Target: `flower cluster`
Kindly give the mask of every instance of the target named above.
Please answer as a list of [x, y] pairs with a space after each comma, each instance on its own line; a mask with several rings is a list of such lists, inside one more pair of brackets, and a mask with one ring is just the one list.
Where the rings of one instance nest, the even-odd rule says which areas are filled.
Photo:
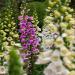
[[[6, 65], [7, 63], [6, 62], [8, 59], [8, 55], [10, 50], [10, 46], [13, 46], [18, 42], [19, 36], [16, 29], [17, 27], [17, 26], [14, 19], [15, 19], [14, 13], [12, 12], [14, 12], [11, 6], [10, 8], [10, 5], [7, 5], [7, 7], [1, 11], [2, 13], [0, 15], [0, 50], [1, 48], [0, 53], [0, 66], [1, 64]], [[5, 12], [4, 13], [4, 11], [5, 11]], [[2, 62], [1, 63], [1, 61], [2, 61]]]
[[19, 25], [20, 39], [24, 52], [23, 50], [24, 53], [21, 54], [24, 60], [29, 59], [27, 57], [32, 54], [34, 54], [38, 52], [39, 50], [38, 51], [39, 42], [39, 38], [37, 36], [36, 32], [37, 30], [32, 23], [33, 17], [25, 16], [19, 16], [18, 18], [20, 22], [19, 21]]
[[[53, 1], [49, 0], [49, 7], [46, 10], [48, 12], [49, 15], [48, 16], [46, 16], [46, 18], [44, 19], [44, 27], [43, 27], [43, 31], [42, 31], [42, 47], [44, 49], [45, 52], [42, 53], [39, 56], [36, 62], [36, 64], [45, 64], [51, 62], [51, 64], [57, 62], [57, 61], [59, 62], [58, 60], [62, 61], [64, 67], [65, 67], [65, 69], [63, 69], [63, 71], [61, 69], [60, 74], [58, 74], [58, 72], [55, 70], [56, 71], [55, 74], [54, 73], [52, 73], [52, 70], [54, 70], [55, 67], [51, 67], [51, 70], [50, 67], [51, 65], [48, 66], [48, 69], [45, 69], [44, 72], [45, 75], [48, 75], [51, 74], [51, 75], [74, 75], [75, 74], [75, 63], [74, 64], [75, 60], [74, 60], [75, 59], [75, 21], [74, 21], [75, 19], [74, 19], [72, 14], [73, 13], [73, 9], [70, 8], [67, 4], [67, 3], [66, 4], [65, 3], [63, 5], [62, 0], [53, 0]], [[66, 71], [64, 71], [65, 69], [67, 69], [68, 73], [66, 73]], [[64, 0], [65, 2], [68, 2], [68, 0]], [[65, 72], [65, 74], [64, 73], [62, 73], [64, 71]], [[48, 72], [48, 71], [50, 71]], [[50, 73], [48, 74], [48, 73]], [[71, 70], [71, 71], [70, 71]], [[72, 74], [71, 74], [72, 73]]]

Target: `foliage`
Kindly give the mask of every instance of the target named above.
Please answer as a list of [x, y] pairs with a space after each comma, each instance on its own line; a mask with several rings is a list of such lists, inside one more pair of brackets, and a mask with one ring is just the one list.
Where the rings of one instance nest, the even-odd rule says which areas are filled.
[[18, 54], [18, 50], [17, 49], [13, 47], [10, 52], [9, 55], [9, 62], [8, 71], [9, 75], [22, 75], [23, 70], [22, 69], [22, 64], [20, 59], [20, 55]]
[[40, 2], [36, 1], [28, 3], [28, 7], [27, 5], [28, 9], [29, 9], [31, 10], [27, 13], [30, 15], [33, 15], [34, 10], [35, 10], [38, 16], [39, 24], [38, 24], [41, 28], [43, 25], [43, 20], [46, 14], [46, 11], [45, 10], [48, 5], [48, 0], [43, 1], [45, 2]]
[[0, 63], [2, 63], [3, 66], [4, 65], [4, 61], [6, 61], [6, 55], [7, 55], [9, 51], [8, 52], [9, 48], [7, 47], [15, 45], [16, 42], [18, 42], [18, 38], [19, 36], [17, 32], [17, 26], [15, 22], [16, 22], [15, 19], [16, 14], [15, 16], [16, 13], [14, 13], [13, 5], [12, 5], [10, 0], [6, 0], [5, 5], [7, 7], [2, 8], [4, 9], [0, 11], [0, 44], [1, 44], [0, 48], [1, 46], [0, 51], [0, 57], [2, 62], [1, 61]]
[[32, 1], [37, 1], [42, 2], [46, 0], [34, 0]]
[[32, 75], [45, 75], [43, 74], [43, 70], [47, 65], [48, 64], [44, 65], [40, 64], [42, 65], [35, 65], [34, 63], [33, 71]]

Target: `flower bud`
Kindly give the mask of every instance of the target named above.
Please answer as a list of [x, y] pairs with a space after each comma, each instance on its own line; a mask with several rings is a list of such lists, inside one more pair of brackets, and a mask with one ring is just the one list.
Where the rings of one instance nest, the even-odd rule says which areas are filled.
[[61, 15], [59, 11], [55, 10], [54, 11], [54, 16], [56, 17], [60, 17]]
[[49, 6], [52, 7], [55, 5], [55, 2], [53, 2], [49, 1]]
[[61, 12], [66, 12], [67, 11], [67, 7], [65, 6], [63, 6], [60, 8]]
[[5, 29], [5, 32], [9, 32], [9, 29]]
[[8, 27], [11, 27], [11, 24], [8, 24]]
[[16, 42], [12, 41], [10, 42], [13, 47], [15, 44], [15, 43]]
[[7, 37], [5, 37], [4, 36], [3, 41], [5, 41]]
[[14, 34], [13, 37], [16, 38], [20, 36], [18, 34]]
[[13, 32], [9, 32], [9, 33], [12, 37], [14, 34]]
[[10, 41], [12, 40], [12, 37], [8, 37], [7, 40]]
[[66, 15], [64, 19], [66, 20], [64, 21], [69, 21], [72, 17], [73, 16], [69, 14], [67, 15]]
[[8, 44], [8, 42], [3, 42], [3, 46], [7, 46]]
[[68, 24], [69, 23], [61, 22], [60, 24], [61, 28], [67, 28]]

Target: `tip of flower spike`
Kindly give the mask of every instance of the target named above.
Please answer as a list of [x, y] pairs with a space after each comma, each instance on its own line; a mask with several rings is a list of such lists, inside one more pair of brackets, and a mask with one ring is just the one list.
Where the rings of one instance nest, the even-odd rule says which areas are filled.
[[33, 20], [33, 17], [31, 15], [30, 18], [27, 14], [26, 16], [22, 17], [24, 16], [18, 16], [18, 20], [20, 20], [20, 21], [24, 19], [25, 20]]
[[25, 20], [29, 20], [27, 19], [32, 20], [33, 20], [33, 17], [31, 15], [30, 17], [26, 15], [24, 18]]
[[24, 18], [26, 20], [30, 19], [28, 18], [30, 17], [26, 15]]
[[18, 16], [18, 20], [23, 20], [23, 16]]

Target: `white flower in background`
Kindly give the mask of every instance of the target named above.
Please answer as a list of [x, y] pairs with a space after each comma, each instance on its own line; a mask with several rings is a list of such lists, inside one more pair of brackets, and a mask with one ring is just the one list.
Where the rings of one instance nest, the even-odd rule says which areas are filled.
[[52, 62], [60, 60], [60, 52], [57, 50], [54, 51], [54, 52], [51, 50], [46, 51], [39, 54], [41, 55], [39, 55], [37, 60], [35, 64], [46, 64], [50, 62], [51, 61]]
[[[67, 9], [69, 12], [73, 12], [75, 10], [73, 8], [67, 7]], [[68, 1], [71, 2], [71, 0]]]
[[73, 18], [71, 18], [69, 22], [71, 25], [75, 24], [75, 19]]
[[75, 75], [75, 70], [71, 71], [70, 71], [68, 75]]
[[55, 32], [51, 34], [52, 38], [55, 39], [59, 37], [59, 32]]
[[68, 52], [69, 54], [69, 51], [67, 47], [63, 46], [60, 47], [60, 52], [61, 56], [65, 56]]
[[3, 46], [5, 47], [8, 46], [8, 42], [3, 42]]
[[13, 40], [12, 37], [8, 37], [7, 40], [8, 41], [12, 41]]
[[65, 57], [63, 59], [64, 64], [70, 69], [75, 69], [75, 64], [73, 63], [72, 62], [69, 58]]
[[67, 37], [67, 35], [68, 34], [64, 33], [62, 35], [63, 39], [65, 37]]
[[41, 28], [38, 27], [38, 26], [36, 26], [37, 32], [42, 30], [41, 29]]
[[57, 32], [57, 27], [52, 23], [48, 24], [48, 25], [50, 29], [50, 32], [53, 33], [53, 32]]
[[43, 40], [42, 44], [42, 48], [45, 50], [50, 50], [50, 47], [52, 47], [54, 40], [55, 39], [48, 39], [44, 38], [41, 40]]
[[20, 43], [15, 43], [15, 47], [16, 46], [21, 48], [22, 47]]
[[[49, 65], [45, 68], [44, 73], [44, 75], [75, 75], [75, 71], [74, 72], [73, 69], [75, 70], [75, 51], [74, 53], [75, 47], [74, 49], [75, 37], [75, 29], [74, 31], [73, 27], [75, 23], [74, 19], [70, 13], [71, 11], [72, 13], [73, 9], [71, 10], [72, 9], [66, 6], [61, 6], [59, 10], [58, 9], [56, 10], [55, 8], [55, 10], [51, 7], [54, 7], [55, 4], [58, 8], [59, 7], [58, 2], [60, 2], [60, 0], [54, 0], [52, 1], [50, 0], [50, 3], [48, 8], [47, 11], [50, 12], [49, 16], [47, 16], [44, 20], [44, 25], [42, 33], [42, 47], [45, 52], [41, 53], [38, 58], [37, 60], [37, 64], [44, 64], [49, 63]], [[52, 50], [52, 51], [49, 55], [49, 52], [47, 51]], [[72, 70], [72, 71], [69, 71], [69, 69]], [[67, 0], [66, 0], [67, 2], [69, 1]]]
[[75, 30], [72, 28], [70, 29], [66, 29], [65, 32], [68, 36], [74, 35], [75, 34]]
[[68, 42], [73, 43], [75, 40], [75, 36], [73, 35], [74, 36], [71, 35], [66, 37], [67, 41], [70, 41]]
[[70, 50], [71, 50], [75, 51], [75, 46], [72, 45], [70, 48]]
[[12, 41], [10, 42], [11, 46], [14, 46], [16, 44], [14, 43], [16, 42]]
[[54, 14], [53, 15], [57, 18], [61, 16], [61, 14], [58, 10], [54, 10]]
[[14, 38], [18, 38], [20, 36], [18, 34], [14, 34], [13, 36]]
[[40, 54], [38, 57], [37, 62], [36, 60], [35, 64], [46, 64], [50, 62], [51, 60], [51, 58], [52, 50], [48, 50], [50, 51], [46, 51], [41, 53]]
[[67, 13], [65, 17], [64, 18], [65, 21], [70, 21], [71, 18], [73, 18], [72, 15]]
[[42, 35], [44, 36], [48, 34], [50, 35], [50, 30], [49, 26], [45, 26], [47, 27], [43, 28]]
[[[53, 20], [53, 17], [49, 16], [45, 16], [47, 17], [43, 20], [46, 22], [46, 20], [50, 20], [48, 21]], [[50, 7], [49, 6], [49, 8], [50, 8]]]
[[54, 61], [60, 60], [60, 52], [57, 50], [56, 50], [52, 53], [51, 58], [52, 63]]
[[45, 19], [45, 25], [50, 23], [51, 21], [47, 19], [46, 21]]
[[70, 43], [69, 47], [71, 51], [75, 51], [75, 44], [74, 46], [75, 42], [74, 44], [75, 41], [75, 40], [71, 42]]
[[55, 32], [57, 32], [57, 27], [51, 22], [44, 28], [43, 29], [43, 33], [48, 33], [49, 34]]
[[75, 59], [75, 51], [72, 51], [71, 53], [71, 57], [72, 55]]
[[5, 46], [4, 49], [5, 47], [6, 51], [11, 51], [11, 46]]
[[51, 58], [49, 57], [44, 58], [40, 57], [39, 57], [35, 63], [36, 64], [46, 64], [50, 62]]
[[4, 66], [0, 66], [0, 75], [5, 75], [6, 74], [6, 70]]
[[64, 22], [62, 22], [61, 21], [60, 26], [62, 29], [66, 29], [68, 25], [68, 23]]
[[39, 54], [41, 55], [38, 56], [49, 57], [50, 57], [53, 51], [51, 50], [46, 51]]
[[53, 62], [48, 65], [46, 69], [45, 67], [44, 74], [45, 75], [68, 75], [68, 71], [67, 70], [63, 65], [60, 59], [59, 61]]
[[47, 46], [51, 46], [53, 44], [54, 40], [55, 39], [43, 39], [43, 43]]
[[75, 52], [73, 51], [69, 51], [69, 53], [67, 53], [66, 57], [73, 62], [75, 62]]
[[50, 16], [46, 16], [45, 20], [44, 18], [45, 25], [50, 23], [53, 19], [54, 18]]
[[65, 57], [63, 59], [65, 65], [71, 64], [71, 60], [70, 62], [69, 58]]
[[64, 45], [64, 42], [62, 37], [58, 37], [55, 41], [54, 43], [56, 47], [60, 47]]
[[66, 6], [62, 6], [60, 10], [62, 11], [60, 12], [64, 12], [63, 13], [67, 11], [67, 7]]

